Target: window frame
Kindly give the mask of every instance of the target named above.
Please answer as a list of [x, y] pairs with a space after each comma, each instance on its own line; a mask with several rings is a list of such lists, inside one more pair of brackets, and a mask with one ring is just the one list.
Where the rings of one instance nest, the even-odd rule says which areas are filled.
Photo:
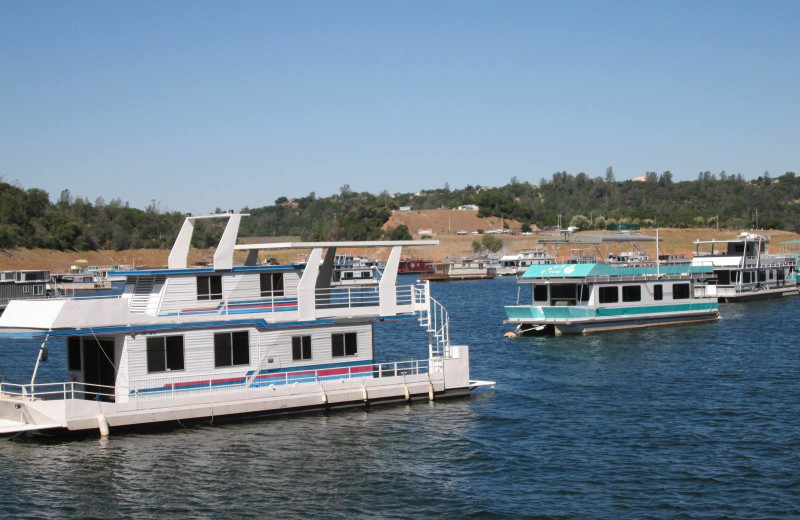
[[[609, 303], [619, 303], [619, 286], [613, 285], [615, 286], [599, 286], [598, 297], [598, 303], [602, 304]], [[613, 289], [614, 299], [608, 299], [608, 295], [611, 291]]]
[[[285, 296], [285, 281], [283, 272], [264, 272], [259, 274], [260, 294], [263, 297], [272, 297]], [[269, 288], [265, 290], [265, 280], [269, 280]], [[276, 290], [276, 285], [281, 286]]]
[[[622, 293], [622, 302], [641, 302], [641, 285], [635, 284], [637, 285], [623, 285], [621, 293]], [[635, 294], [628, 294], [633, 293]]]
[[[672, 296], [673, 300], [691, 299], [691, 287], [690, 283], [673, 283], [672, 288]], [[686, 290], [686, 296], [680, 295], [679, 297], [676, 293], [676, 288], [681, 287], [681, 292], [685, 286]]]
[[[185, 371], [185, 339], [183, 335], [167, 335], [163, 336], [148, 336], [146, 339], [146, 365], [148, 374], [155, 373], [159, 373]], [[163, 369], [155, 368], [151, 370], [151, 353], [157, 350], [163, 354]], [[170, 352], [172, 346], [173, 351], [177, 347], [179, 347], [180, 357], [180, 367], [170, 368], [171, 362]], [[176, 344], [179, 338], [180, 344]], [[159, 342], [159, 346], [154, 344]]]
[[[249, 331], [233, 331], [214, 333], [213, 343], [214, 353], [214, 368], [225, 368], [241, 366], [250, 366], [250, 344]], [[247, 356], [246, 362], [237, 363], [237, 357], [236, 344], [237, 338], [240, 342], [243, 335], [246, 339], [246, 344], [239, 344], [238, 349], [244, 347], [243, 352], [246, 352]], [[228, 336], [227, 345], [218, 345], [218, 340], [225, 336]], [[227, 358], [222, 358], [223, 355], [227, 355]], [[227, 359], [227, 363], [223, 362]], [[238, 354], [241, 355], [241, 350]]]
[[[352, 357], [358, 355], [358, 332], [343, 332], [341, 333], [333, 333], [331, 336], [331, 357], [335, 358], [338, 357]], [[338, 341], [341, 341], [341, 353], [337, 353]], [[354, 347], [354, 350], [349, 354], [350, 346]], [[352, 345], [347, 341], [352, 339]]]
[[304, 361], [313, 359], [312, 336], [310, 335], [303, 335], [299, 336], [291, 336], [292, 350], [292, 361]]
[[[198, 301], [223, 300], [223, 292], [222, 275], [198, 275], [196, 278], [196, 292]], [[217, 280], [219, 281], [219, 292], [213, 292], [212, 281]], [[208, 292], [201, 292], [201, 287], [202, 286]]]

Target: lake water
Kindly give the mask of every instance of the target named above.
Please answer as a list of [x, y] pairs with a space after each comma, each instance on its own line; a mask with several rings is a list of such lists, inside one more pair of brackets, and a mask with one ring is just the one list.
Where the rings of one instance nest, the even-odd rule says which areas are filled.
[[[581, 518], [739, 518], [800, 516], [800, 356], [797, 341], [800, 298], [721, 306], [721, 322], [567, 337], [504, 339], [503, 306], [516, 300], [515, 279], [434, 284], [432, 293], [451, 311], [453, 344], [470, 344], [472, 378], [497, 380], [497, 388], [473, 393], [471, 398], [284, 417], [236, 424], [200, 426], [185, 429], [46, 442], [0, 439], [0, 512], [7, 517], [296, 517]], [[425, 357], [425, 333], [413, 323], [376, 323], [376, 360]], [[9, 380], [29, 380], [37, 346], [29, 342], [3, 342], [0, 371]], [[39, 380], [63, 380], [64, 350], [53, 343]]]

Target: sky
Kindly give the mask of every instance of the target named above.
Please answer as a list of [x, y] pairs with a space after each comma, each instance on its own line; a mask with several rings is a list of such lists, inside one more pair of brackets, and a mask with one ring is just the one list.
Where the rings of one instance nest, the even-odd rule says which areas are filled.
[[65, 187], [74, 195], [120, 199], [142, 209], [155, 199], [162, 210], [199, 212], [269, 205], [279, 196], [331, 195], [347, 182], [354, 191], [410, 192], [443, 186], [504, 185], [513, 177], [535, 183], [557, 171], [602, 176], [611, 165], [618, 181], [669, 169], [677, 180], [696, 178], [699, 171], [738, 173], [753, 179], [768, 171], [774, 176], [800, 168], [800, 30], [800, 2], [674, 1], [456, 1], [348, 2], [48, 1], [0, 3], [0, 177], [23, 187], [45, 189], [54, 201]]

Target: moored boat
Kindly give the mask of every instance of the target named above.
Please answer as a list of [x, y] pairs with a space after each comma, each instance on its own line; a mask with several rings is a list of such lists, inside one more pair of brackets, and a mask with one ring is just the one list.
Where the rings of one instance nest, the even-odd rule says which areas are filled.
[[506, 255], [502, 256], [499, 260], [499, 264], [495, 271], [498, 276], [515, 276], [523, 274], [531, 265], [540, 265], [551, 264], [555, 262], [555, 258], [548, 254], [543, 248], [523, 250], [516, 254]]
[[434, 264], [434, 272], [430, 273], [424, 273], [420, 275], [421, 280], [426, 281], [448, 281], [459, 280], [492, 279], [495, 275], [495, 271], [491, 264], [491, 259], [481, 258], [479, 259], [467, 259], [449, 260]]
[[518, 333], [577, 334], [611, 330], [716, 320], [719, 316], [717, 300], [706, 294], [707, 282], [714, 272], [710, 267], [678, 266], [623, 266], [595, 263], [591, 264], [556, 264], [530, 267], [519, 281], [522, 287], [530, 287], [530, 293], [522, 298], [531, 302], [524, 304], [519, 296], [516, 305], [506, 307], [507, 323], [516, 324]]
[[739, 302], [796, 295], [800, 292], [794, 275], [797, 268], [797, 258], [789, 254], [769, 254], [770, 237], [760, 234], [743, 232], [737, 238], [729, 240], [719, 240], [695, 241], [696, 253], [692, 261], [692, 266], [711, 266], [717, 278], [708, 288], [708, 294], [718, 298], [720, 302]]
[[[43, 338], [30, 384], [0, 383], [0, 435], [27, 432], [67, 433], [149, 427], [155, 424], [189, 424], [297, 411], [468, 395], [471, 389], [489, 383], [469, 380], [469, 347], [450, 343], [448, 313], [431, 295], [427, 284], [397, 285], [397, 268], [403, 246], [434, 245], [434, 241], [329, 242], [235, 245], [241, 214], [187, 217], [176, 240], [166, 269], [144, 269], [121, 272], [127, 279], [121, 296], [66, 297], [37, 301], [12, 301], [0, 320], [0, 338]], [[425, 355], [405, 361], [376, 363], [372, 329], [376, 320], [415, 319], [427, 333]], [[391, 249], [383, 277], [372, 287], [334, 287], [330, 282], [337, 247], [379, 247]], [[186, 265], [194, 222], [201, 218], [228, 218], [228, 222], [214, 256], [213, 266], [193, 268]], [[67, 379], [57, 383], [36, 383], [38, 365], [46, 358], [46, 343], [53, 338], [62, 338], [66, 345]], [[311, 249], [304, 271], [290, 265], [265, 265], [258, 262], [259, 249]], [[244, 265], [233, 265], [234, 250], [249, 251]]]

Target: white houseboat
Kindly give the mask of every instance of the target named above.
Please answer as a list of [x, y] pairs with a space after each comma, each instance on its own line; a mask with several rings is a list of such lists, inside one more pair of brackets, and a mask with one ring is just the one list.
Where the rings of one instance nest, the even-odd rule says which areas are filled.
[[744, 232], [738, 237], [731, 240], [721, 240], [695, 241], [696, 253], [692, 261], [693, 266], [711, 266], [716, 276], [715, 284], [708, 287], [709, 295], [716, 297], [722, 302], [737, 302], [796, 295], [800, 292], [794, 275], [797, 267], [797, 258], [789, 254], [774, 255], [769, 253], [770, 238], [766, 235]]
[[12, 299], [40, 299], [46, 296], [47, 292], [47, 286], [51, 276], [49, 271], [35, 270], [20, 270], [16, 271], [0, 271], [0, 314]]
[[519, 295], [516, 305], [506, 307], [507, 323], [517, 325], [517, 331], [522, 334], [575, 334], [661, 325], [707, 321], [719, 319], [717, 299], [705, 295], [707, 279], [713, 275], [711, 267], [676, 266], [642, 266], [634, 267], [595, 263], [591, 264], [556, 264], [530, 267], [519, 281], [522, 287], [530, 287], [530, 303], [521, 303]]
[[550, 255], [543, 249], [532, 249], [528, 250], [524, 250], [516, 254], [502, 256], [499, 260], [499, 265], [496, 270], [496, 274], [500, 276], [515, 276], [523, 274], [531, 265], [540, 265], [551, 264], [555, 262], [555, 258]]
[[432, 273], [423, 273], [419, 275], [422, 281], [446, 281], [459, 280], [482, 279], [492, 279], [495, 275], [495, 269], [492, 265], [490, 259], [484, 258], [477, 259], [466, 259], [450, 260], [443, 262], [433, 264], [434, 270]]
[[[467, 395], [471, 389], [485, 383], [469, 380], [469, 347], [450, 345], [448, 312], [431, 297], [427, 284], [397, 285], [396, 275], [403, 245], [434, 245], [436, 241], [398, 241], [235, 245], [241, 214], [187, 217], [169, 256], [168, 268], [127, 271], [125, 288], [120, 296], [59, 298], [36, 301], [12, 301], [0, 319], [0, 338], [44, 338], [30, 384], [0, 383], [0, 433], [108, 431], [161, 424], [189, 424], [312, 409]], [[375, 287], [331, 287], [331, 273], [337, 247], [387, 247], [391, 249], [383, 277]], [[421, 359], [376, 364], [372, 341], [374, 322], [415, 318], [428, 334]], [[214, 255], [213, 267], [189, 268], [186, 263], [194, 223], [201, 218], [228, 218], [227, 225]], [[67, 350], [67, 382], [37, 383], [35, 377], [40, 361], [46, 357], [45, 343], [51, 338], [64, 338]], [[258, 249], [310, 248], [309, 260], [303, 272], [291, 265], [278, 266], [258, 264]], [[233, 265], [234, 250], [249, 250], [245, 265]]]

